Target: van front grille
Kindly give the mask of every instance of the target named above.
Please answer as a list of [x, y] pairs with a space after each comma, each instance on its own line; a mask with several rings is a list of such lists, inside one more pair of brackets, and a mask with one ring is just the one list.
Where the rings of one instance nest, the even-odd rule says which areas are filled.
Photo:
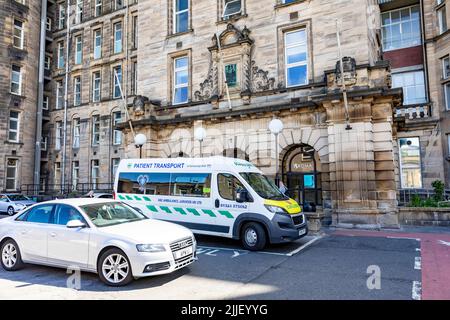
[[301, 215], [293, 216], [292, 218], [294, 225], [300, 225], [304, 223], [304, 216], [303, 214], [299, 214]]

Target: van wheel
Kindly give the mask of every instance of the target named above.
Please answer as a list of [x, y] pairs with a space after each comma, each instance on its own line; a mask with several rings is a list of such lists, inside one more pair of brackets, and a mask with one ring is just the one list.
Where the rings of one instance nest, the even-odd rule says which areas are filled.
[[255, 251], [262, 250], [265, 246], [267, 241], [267, 237], [264, 229], [262, 225], [258, 223], [254, 222], [246, 223], [241, 230], [241, 240], [244, 248], [248, 250]]

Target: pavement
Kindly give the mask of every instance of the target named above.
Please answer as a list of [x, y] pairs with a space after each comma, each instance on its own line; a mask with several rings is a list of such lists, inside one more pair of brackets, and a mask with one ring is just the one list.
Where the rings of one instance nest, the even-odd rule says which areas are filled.
[[399, 230], [377, 231], [325, 228], [320, 235], [310, 235], [289, 244], [271, 245], [259, 252], [244, 251], [239, 242], [229, 239], [197, 235], [199, 260], [188, 267], [168, 275], [140, 279], [123, 288], [113, 288], [103, 285], [94, 274], [82, 273], [79, 282], [66, 270], [30, 265], [17, 272], [7, 272], [0, 268], [0, 300], [7, 299], [224, 299], [247, 299], [251, 300], [270, 299], [344, 299], [359, 300], [398, 299], [402, 300], [437, 299], [450, 299], [450, 228], [407, 226]]

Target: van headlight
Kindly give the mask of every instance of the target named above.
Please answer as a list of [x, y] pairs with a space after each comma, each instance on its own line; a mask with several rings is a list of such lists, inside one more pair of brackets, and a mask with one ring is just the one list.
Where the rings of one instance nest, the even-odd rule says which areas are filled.
[[286, 210], [281, 207], [269, 205], [265, 205], [266, 208], [271, 212], [277, 214], [289, 215], [289, 214]]
[[137, 244], [136, 247], [138, 252], [149, 252], [153, 253], [158, 252], [162, 252], [166, 251], [164, 245], [160, 244]]

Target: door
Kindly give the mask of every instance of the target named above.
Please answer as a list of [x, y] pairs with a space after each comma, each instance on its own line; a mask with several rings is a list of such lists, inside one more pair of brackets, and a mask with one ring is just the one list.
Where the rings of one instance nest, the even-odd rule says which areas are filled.
[[287, 181], [288, 195], [302, 206], [304, 212], [315, 212], [317, 205], [320, 205], [320, 189], [317, 185], [318, 181], [318, 177], [316, 173], [291, 173], [293, 172], [287, 174]]
[[220, 227], [222, 233], [226, 233], [230, 236], [232, 236], [232, 228], [236, 218], [242, 213], [248, 212], [249, 202], [238, 203], [236, 200], [236, 193], [240, 191], [246, 191], [246, 189], [238, 178], [234, 174], [223, 172], [222, 173], [218, 173], [216, 177], [217, 191], [214, 196], [215, 200], [214, 206], [215, 206], [217, 213], [216, 223], [219, 229]]
[[66, 226], [69, 221], [74, 220], [80, 220], [87, 225], [87, 224], [81, 213], [75, 208], [73, 206], [58, 204], [52, 218], [52, 224], [48, 229], [48, 262], [54, 264], [84, 268], [87, 267], [88, 261], [89, 246], [90, 228], [67, 228]]
[[21, 251], [23, 259], [27, 261], [33, 261], [40, 262], [47, 261], [47, 233], [50, 226], [50, 221], [55, 205], [48, 204], [46, 205], [40, 205], [33, 208], [24, 215], [21, 219], [17, 221], [17, 242]]

